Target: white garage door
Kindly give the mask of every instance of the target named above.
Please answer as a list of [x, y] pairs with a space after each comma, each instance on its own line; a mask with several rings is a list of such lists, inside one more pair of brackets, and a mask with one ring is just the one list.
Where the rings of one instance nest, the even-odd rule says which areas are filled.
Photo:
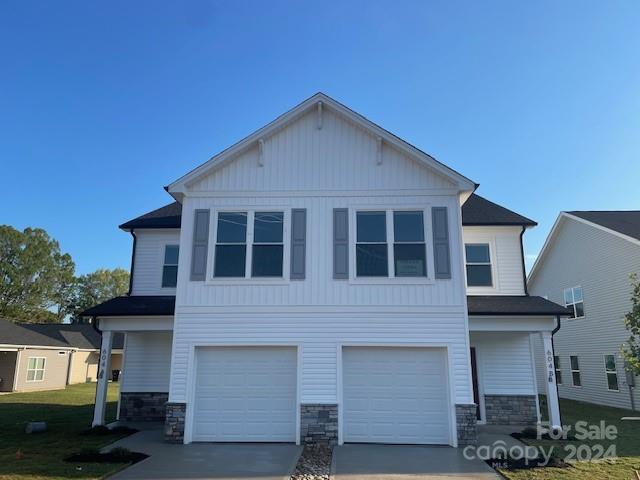
[[445, 350], [434, 348], [394, 348], [344, 347], [343, 355], [343, 441], [350, 442], [398, 443], [411, 444], [450, 444], [450, 433]]
[[296, 352], [296, 348], [268, 347], [208, 347], [196, 349], [196, 388], [193, 421], [193, 441], [262, 442], [294, 442], [296, 438]]

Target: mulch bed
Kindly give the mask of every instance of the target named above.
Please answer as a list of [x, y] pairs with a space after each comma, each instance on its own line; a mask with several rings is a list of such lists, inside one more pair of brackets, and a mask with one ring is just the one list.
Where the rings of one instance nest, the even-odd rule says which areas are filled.
[[326, 446], [305, 446], [303, 451], [299, 459], [293, 474], [290, 480], [329, 480], [331, 467], [332, 455], [332, 447]]
[[493, 458], [484, 461], [492, 468], [495, 469], [499, 468], [509, 470], [520, 470], [544, 467], [566, 468], [572, 466], [559, 458], [551, 457], [547, 464], [544, 456], [540, 456], [534, 459], [526, 459], [522, 458], [516, 459], [508, 457], [506, 458]]

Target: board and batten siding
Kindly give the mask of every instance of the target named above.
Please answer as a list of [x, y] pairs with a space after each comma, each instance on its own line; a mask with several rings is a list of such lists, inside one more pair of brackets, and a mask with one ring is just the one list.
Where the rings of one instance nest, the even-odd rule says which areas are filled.
[[136, 230], [136, 244], [134, 262], [132, 289], [132, 295], [175, 295], [176, 288], [162, 288], [162, 272], [164, 261], [165, 245], [178, 245], [180, 237], [179, 229], [159, 229], [147, 230], [143, 229], [141, 230]]
[[[624, 325], [624, 316], [631, 308], [631, 288], [629, 278], [630, 273], [640, 273], [640, 246], [610, 233], [567, 217], [562, 222], [543, 259], [529, 285], [531, 295], [546, 296], [550, 300], [563, 305], [563, 289], [582, 285], [584, 300], [585, 317], [580, 319], [563, 319], [561, 328], [554, 336], [555, 353], [560, 357], [563, 382], [558, 388], [560, 397], [624, 408], [631, 408], [631, 402], [622, 359], [619, 352], [621, 344], [628, 340], [629, 334]], [[608, 391], [604, 365], [604, 355], [616, 355], [619, 391]], [[581, 372], [582, 387], [574, 387], [571, 382], [570, 355], [578, 355]], [[537, 371], [543, 372], [544, 359], [540, 340], [535, 338]], [[538, 374], [539, 385], [545, 381], [544, 374]], [[636, 408], [640, 408], [640, 398], [636, 398]]]
[[128, 332], [126, 336], [123, 371], [121, 382], [121, 392], [169, 392], [169, 386], [171, 363], [172, 333], [168, 332]]
[[466, 287], [469, 295], [525, 295], [522, 256], [520, 241], [522, 227], [482, 226], [463, 226], [463, 239], [465, 244], [488, 244], [490, 249], [493, 283], [493, 287]]

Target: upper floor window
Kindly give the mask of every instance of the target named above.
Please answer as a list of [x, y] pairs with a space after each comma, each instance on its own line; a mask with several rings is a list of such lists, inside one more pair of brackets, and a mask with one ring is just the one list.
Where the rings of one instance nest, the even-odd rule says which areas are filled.
[[619, 389], [617, 371], [615, 357], [614, 355], [604, 355], [605, 368], [605, 372], [607, 379], [607, 384], [608, 390], [614, 391], [618, 391]]
[[398, 211], [360, 211], [356, 212], [356, 277], [427, 277], [425, 232], [424, 223], [424, 213], [420, 210]]
[[179, 249], [179, 245], [165, 245], [164, 260], [162, 274], [162, 288], [175, 288], [177, 284], [177, 277], [178, 265]]
[[482, 286], [489, 287], [493, 286], [491, 261], [489, 244], [465, 244], [466, 266], [467, 286]]
[[284, 241], [284, 212], [248, 212], [218, 212], [214, 261], [214, 277], [241, 278], [279, 277], [283, 277]]
[[36, 381], [42, 381], [44, 378], [45, 367], [45, 363], [46, 359], [43, 357], [29, 357], [28, 361], [27, 370], [27, 382]]
[[565, 305], [570, 311], [569, 318], [579, 318], [584, 317], [584, 313], [583, 294], [582, 287], [579, 286], [571, 288], [564, 289], [564, 299]]

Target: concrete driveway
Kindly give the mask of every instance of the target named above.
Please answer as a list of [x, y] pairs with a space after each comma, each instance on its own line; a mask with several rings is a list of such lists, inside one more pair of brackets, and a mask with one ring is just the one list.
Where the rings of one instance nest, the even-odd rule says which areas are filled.
[[449, 447], [360, 444], [351, 444], [336, 447], [333, 454], [332, 475], [332, 480], [363, 480], [367, 479], [382, 480], [442, 480], [446, 479], [465, 480], [494, 480], [502, 478], [482, 460], [468, 460], [464, 458], [462, 450]]
[[162, 430], [149, 430], [139, 432], [123, 439], [104, 449], [108, 450], [116, 446], [150, 455], [150, 457], [108, 478], [115, 480], [174, 479], [230, 479], [288, 480], [295, 467], [301, 451], [301, 447], [289, 444], [212, 444], [202, 443], [187, 445], [173, 445], [162, 442]]

